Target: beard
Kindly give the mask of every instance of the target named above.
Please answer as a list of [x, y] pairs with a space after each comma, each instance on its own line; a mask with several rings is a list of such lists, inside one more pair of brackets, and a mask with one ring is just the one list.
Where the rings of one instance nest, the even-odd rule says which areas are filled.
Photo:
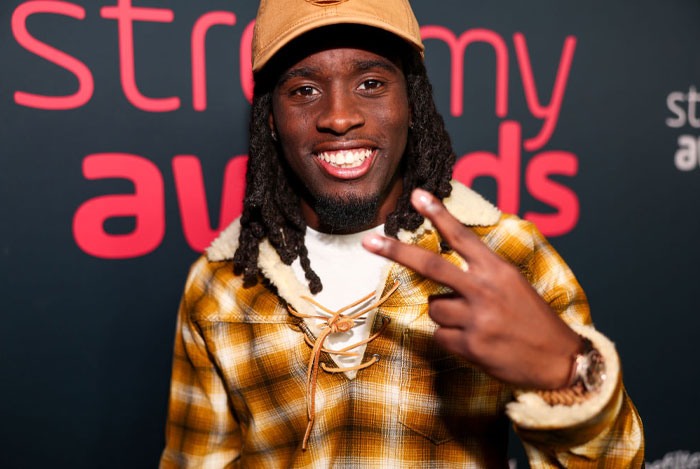
[[314, 210], [323, 226], [330, 231], [348, 233], [357, 232], [367, 228], [376, 220], [380, 199], [379, 195], [366, 198], [362, 198], [352, 195], [343, 198], [336, 196], [320, 196], [315, 199]]

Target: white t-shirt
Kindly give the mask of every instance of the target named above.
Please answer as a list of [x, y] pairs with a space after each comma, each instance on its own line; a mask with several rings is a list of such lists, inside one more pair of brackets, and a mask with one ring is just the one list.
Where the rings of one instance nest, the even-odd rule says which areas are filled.
[[[347, 235], [328, 234], [319, 232], [307, 227], [305, 241], [311, 266], [321, 280], [323, 287], [321, 292], [313, 296], [314, 300], [332, 311], [336, 311], [371, 293], [375, 293], [380, 281], [384, 280], [381, 275], [388, 260], [369, 252], [362, 247], [361, 240], [367, 233], [383, 234], [384, 225], [366, 231]], [[330, 334], [325, 340], [324, 348], [331, 350], [339, 350], [369, 337], [376, 310], [372, 310], [354, 321], [356, 325], [349, 331]], [[359, 357], [331, 355], [339, 367], [355, 366], [362, 362], [366, 345], [348, 351], [359, 353]], [[306, 284], [307, 280], [298, 258], [293, 262], [292, 267], [299, 281]], [[343, 313], [346, 316], [361, 310], [377, 299], [373, 295], [370, 299]], [[329, 317], [330, 315], [322, 311], [318, 311], [319, 315]], [[320, 326], [324, 320], [311, 320]]]

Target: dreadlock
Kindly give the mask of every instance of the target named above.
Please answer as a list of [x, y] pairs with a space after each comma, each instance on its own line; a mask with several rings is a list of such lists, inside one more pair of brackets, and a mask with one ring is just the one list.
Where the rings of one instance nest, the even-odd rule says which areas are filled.
[[[259, 243], [267, 238], [285, 264], [290, 265], [298, 256], [312, 293], [316, 294], [322, 290], [321, 280], [311, 267], [304, 241], [306, 223], [301, 213], [299, 196], [293, 188], [278, 147], [269, 130], [269, 117], [272, 107], [272, 87], [266, 81], [256, 81], [250, 120], [249, 156], [239, 244], [234, 256], [234, 273], [243, 276], [245, 285], [255, 285], [261, 275], [258, 267]], [[425, 220], [410, 204], [410, 194], [416, 188], [421, 188], [441, 199], [451, 195], [450, 183], [455, 157], [443, 120], [436, 108], [432, 95], [432, 90], [422, 58], [412, 50], [404, 54], [403, 67], [407, 83], [408, 100], [412, 111], [412, 123], [403, 160], [403, 191], [398, 199], [396, 209], [386, 217], [384, 230], [386, 235], [396, 238], [400, 229], [415, 231]]]

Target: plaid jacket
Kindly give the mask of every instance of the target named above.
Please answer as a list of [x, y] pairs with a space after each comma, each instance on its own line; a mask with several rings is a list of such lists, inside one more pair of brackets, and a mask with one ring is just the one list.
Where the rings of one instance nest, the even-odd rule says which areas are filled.
[[[593, 329], [585, 296], [570, 270], [532, 224], [502, 213], [471, 190], [455, 182], [453, 193], [445, 202], [449, 210], [473, 231], [494, 251], [518, 267], [555, 312], [580, 333], [590, 338], [606, 359], [608, 379], [598, 394], [580, 405], [549, 407], [536, 393], [514, 390], [436, 346], [431, 338], [436, 326], [427, 313], [427, 298], [446, 289], [397, 264], [391, 264], [378, 295], [399, 280], [399, 288], [378, 308], [373, 329], [377, 330], [385, 315], [392, 319], [386, 331], [368, 345], [364, 356], [378, 355], [381, 361], [357, 373], [353, 380], [344, 374], [319, 371], [316, 393], [317, 415], [306, 452], [300, 446], [307, 424], [306, 377], [310, 348], [303, 336], [315, 339], [308, 323], [290, 315], [280, 300], [280, 296], [298, 312], [314, 313], [312, 307], [300, 297], [309, 293], [266, 241], [260, 245], [260, 268], [275, 289], [262, 285], [243, 289], [241, 278], [233, 275], [231, 259], [237, 246], [238, 222], [226, 229], [191, 269], [178, 317], [165, 447], [160, 467], [226, 468], [230, 467], [506, 467], [509, 417], [524, 442], [532, 467], [641, 467], [644, 444], [641, 420], [623, 388], [617, 355], [612, 344]], [[401, 232], [400, 238], [439, 253], [438, 235], [428, 221], [414, 233]], [[465, 262], [452, 251], [441, 255], [459, 266]], [[331, 358], [324, 352], [320, 360], [332, 364]]]

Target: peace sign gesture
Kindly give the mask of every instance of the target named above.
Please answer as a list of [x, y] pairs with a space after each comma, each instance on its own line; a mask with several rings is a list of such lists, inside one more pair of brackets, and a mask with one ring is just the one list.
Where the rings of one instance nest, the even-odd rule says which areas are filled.
[[403, 265], [426, 277], [451, 288], [454, 294], [430, 297], [429, 314], [439, 327], [434, 334], [436, 342], [452, 352], [469, 360], [492, 376], [504, 382], [525, 388], [556, 389], [570, 385], [573, 361], [581, 346], [581, 338], [557, 316], [517, 269], [494, 253], [469, 229], [452, 216], [440, 201], [426, 191], [415, 189], [410, 199], [417, 211], [431, 221], [446, 242], [468, 262], [468, 270], [464, 271], [435, 253], [416, 246], [374, 234], [367, 235], [362, 242], [366, 249]]

